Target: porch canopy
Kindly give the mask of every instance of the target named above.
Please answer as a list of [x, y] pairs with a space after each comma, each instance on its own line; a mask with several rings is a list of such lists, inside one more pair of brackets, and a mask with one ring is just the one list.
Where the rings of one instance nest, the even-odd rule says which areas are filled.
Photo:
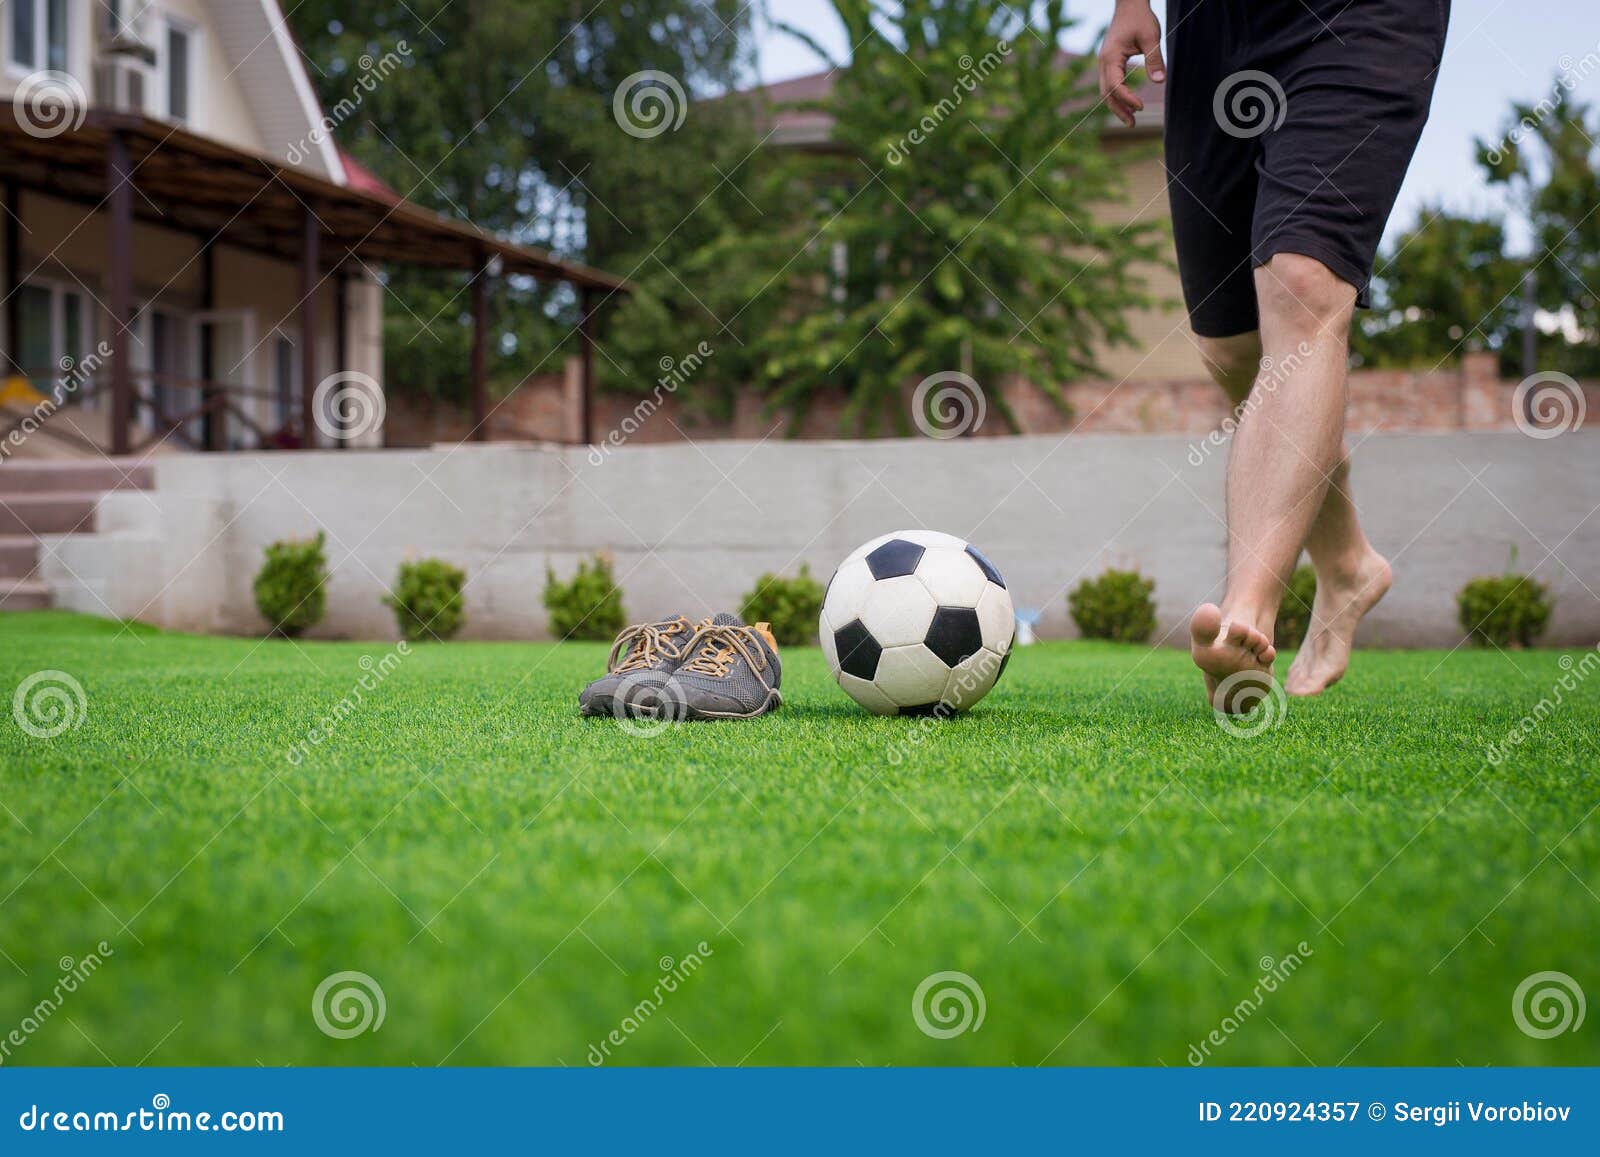
[[[16, 190], [26, 189], [107, 212], [109, 242], [105, 303], [114, 320], [109, 362], [112, 453], [129, 453], [132, 410], [150, 402], [135, 395], [126, 344], [131, 308], [134, 221], [146, 222], [197, 237], [203, 254], [202, 283], [209, 283], [209, 248], [214, 244], [233, 246], [298, 264], [301, 280], [299, 311], [302, 392], [298, 434], [301, 444], [312, 445], [317, 315], [312, 304], [322, 292], [340, 292], [346, 275], [362, 266], [407, 265], [469, 271], [474, 328], [470, 371], [475, 440], [487, 438], [486, 279], [515, 273], [574, 286], [582, 302], [583, 440], [589, 440], [593, 381], [593, 316], [603, 301], [630, 288], [623, 279], [502, 238], [465, 221], [449, 219], [396, 196], [331, 182], [263, 155], [243, 150], [145, 116], [91, 108], [77, 126], [46, 137], [7, 103], [0, 115], [0, 173], [7, 200], [4, 283], [12, 341], [19, 332], [16, 313], [21, 223], [16, 214]], [[226, 410], [245, 416], [226, 396], [233, 388], [201, 380], [202, 408], [184, 416], [162, 415], [170, 424], [193, 421]]]

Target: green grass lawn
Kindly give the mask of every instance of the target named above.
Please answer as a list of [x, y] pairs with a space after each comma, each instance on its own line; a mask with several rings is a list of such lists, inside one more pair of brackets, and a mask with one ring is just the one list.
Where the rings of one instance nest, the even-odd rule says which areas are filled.
[[[52, 739], [33, 738], [0, 713], [0, 1042], [103, 940], [111, 954], [12, 1048], [6, 1064], [580, 1064], [615, 1029], [611, 1061], [624, 1064], [1185, 1064], [1191, 1047], [1235, 1016], [1210, 1064], [1592, 1064], [1600, 1062], [1600, 1023], [1546, 1040], [1518, 1031], [1511, 996], [1525, 976], [1550, 969], [1570, 974], [1600, 1000], [1599, 673], [1580, 686], [1495, 767], [1484, 756], [1564, 675], [1557, 652], [1371, 653], [1322, 701], [1295, 702], [1282, 725], [1249, 740], [1226, 735], [1203, 706], [1186, 654], [1107, 645], [1043, 644], [1018, 653], [998, 690], [969, 717], [935, 726], [866, 716], [833, 687], [815, 649], [786, 654], [784, 710], [760, 722], [686, 725], [647, 739], [575, 714], [576, 689], [604, 663], [603, 645], [437, 644], [416, 649], [296, 765], [285, 756], [390, 646], [193, 638], [59, 614], [0, 616], [0, 693], [44, 668], [69, 672], [88, 695], [82, 724]], [[382, 1028], [347, 1040], [325, 1036], [311, 1014], [318, 982], [341, 970], [370, 974], [386, 998]], [[982, 1028], [947, 1040], [924, 1035], [910, 1011], [920, 981], [945, 969], [970, 974], [986, 998]], [[698, 951], [701, 966], [629, 1025], [668, 967]], [[1260, 979], [1294, 952], [1300, 966], [1250, 1009]]]

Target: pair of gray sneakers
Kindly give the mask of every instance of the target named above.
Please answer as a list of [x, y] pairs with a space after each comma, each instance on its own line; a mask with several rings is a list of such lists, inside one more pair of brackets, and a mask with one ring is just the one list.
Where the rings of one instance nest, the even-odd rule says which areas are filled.
[[579, 703], [582, 715], [677, 719], [746, 719], [766, 713], [780, 707], [781, 662], [769, 623], [745, 624], [737, 616], [723, 613], [695, 624], [683, 616], [632, 626], [619, 634], [608, 657], [607, 673], [580, 692]]

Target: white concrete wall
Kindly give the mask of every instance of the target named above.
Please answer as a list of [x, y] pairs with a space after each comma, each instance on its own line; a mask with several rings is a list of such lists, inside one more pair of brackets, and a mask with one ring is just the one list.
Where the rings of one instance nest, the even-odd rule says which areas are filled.
[[[581, 556], [600, 549], [614, 554], [628, 614], [635, 619], [733, 608], [763, 570], [793, 571], [803, 559], [821, 580], [859, 542], [896, 528], [925, 526], [967, 537], [984, 549], [1005, 574], [1019, 606], [1044, 609], [1043, 636], [1070, 636], [1066, 590], [1109, 565], [1136, 566], [1155, 579], [1161, 630], [1180, 642], [1180, 626], [1195, 603], [1219, 596], [1224, 564], [1223, 448], [1204, 455], [1180, 437], [1072, 437], [943, 442], [731, 443], [623, 448], [596, 465], [585, 450], [500, 444], [439, 450], [175, 456], [157, 462], [155, 492], [110, 494], [101, 505], [101, 535], [56, 539], [43, 570], [61, 605], [188, 630], [259, 633], [250, 586], [266, 542], [326, 529], [333, 572], [322, 637], [392, 637], [395, 624], [378, 600], [404, 558], [438, 555], [468, 569], [468, 637], [541, 637], [547, 620], [540, 599], [547, 563], [566, 576]], [[1513, 433], [1375, 436], [1356, 448], [1355, 490], [1373, 541], [1396, 562], [1397, 585], [1364, 630], [1369, 646], [1453, 646], [1460, 640], [1453, 595], [1466, 580], [1505, 569], [1513, 545], [1520, 565], [1551, 585], [1558, 603], [1548, 643], [1594, 643], [1600, 627], [1600, 432], [1580, 432], [1541, 442]]]

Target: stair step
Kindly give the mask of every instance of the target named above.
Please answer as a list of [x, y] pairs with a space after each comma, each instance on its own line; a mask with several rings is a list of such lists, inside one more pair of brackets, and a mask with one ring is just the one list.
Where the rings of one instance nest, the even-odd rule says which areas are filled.
[[26, 535], [0, 536], [0, 584], [9, 579], [26, 579], [32, 575], [37, 565], [39, 551], [35, 539]]
[[94, 531], [94, 511], [103, 492], [80, 492], [0, 494], [0, 535], [9, 536], [80, 532], [86, 533]]
[[11, 459], [0, 461], [0, 496], [24, 493], [73, 492], [101, 492], [126, 489], [151, 489], [154, 483], [154, 470], [150, 463], [128, 458], [85, 460], [80, 459], [39, 461]]
[[51, 607], [51, 597], [49, 588], [45, 583], [31, 580], [19, 581], [0, 579], [0, 612], [45, 610]]

